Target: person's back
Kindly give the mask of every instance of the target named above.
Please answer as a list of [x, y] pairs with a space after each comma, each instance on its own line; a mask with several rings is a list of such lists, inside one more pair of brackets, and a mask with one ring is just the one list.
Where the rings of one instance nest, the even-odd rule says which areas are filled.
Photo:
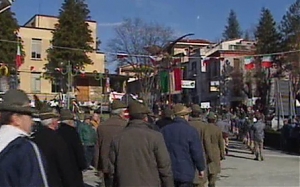
[[164, 127], [161, 131], [164, 137], [172, 162], [172, 168], [175, 181], [182, 182], [191, 182], [194, 180], [195, 172], [195, 164], [199, 171], [204, 171], [204, 156], [202, 148], [201, 139], [200, 141], [199, 135], [196, 129], [188, 124], [184, 119], [177, 117], [174, 119], [174, 123], [168, 125]]
[[119, 135], [115, 136], [112, 142], [110, 152], [110, 160], [113, 166], [112, 170], [114, 177], [114, 186], [124, 187], [135, 186], [151, 187], [154, 186], [172, 187], [174, 185], [173, 181], [170, 158], [162, 135], [161, 133], [150, 129], [147, 120], [147, 114], [149, 113], [149, 109], [143, 105], [138, 103], [129, 104], [129, 112], [131, 119], [128, 124], [128, 125]]
[[253, 131], [254, 141], [263, 141], [264, 137], [264, 133], [265, 125], [262, 120], [258, 120], [257, 122], [253, 124], [252, 129], [253, 127]]
[[[165, 147], [163, 138], [161, 134], [151, 129], [144, 122], [144, 124], [137, 120], [132, 120], [129, 124], [121, 134], [115, 137], [113, 141], [113, 148], [116, 152], [118, 159], [115, 164], [117, 167], [115, 171], [117, 178], [117, 183], [121, 186], [160, 186], [160, 177], [159, 170], [167, 176], [171, 176], [172, 174], [167, 172], [169, 168], [171, 171], [171, 167], [168, 153]], [[161, 156], [158, 160], [156, 154]]]

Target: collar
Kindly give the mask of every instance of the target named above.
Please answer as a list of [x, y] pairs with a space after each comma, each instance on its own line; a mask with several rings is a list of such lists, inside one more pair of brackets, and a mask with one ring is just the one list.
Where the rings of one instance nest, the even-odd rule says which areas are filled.
[[137, 119], [133, 119], [135, 120], [130, 120], [127, 126], [128, 127], [142, 127], [140, 128], [145, 127], [149, 128], [150, 124], [151, 123], [146, 122], [143, 120]]
[[22, 130], [18, 128], [11, 125], [2, 125], [0, 128], [0, 152], [3, 151], [3, 150], [8, 144], [14, 140], [19, 137], [27, 137], [30, 135], [28, 134]]

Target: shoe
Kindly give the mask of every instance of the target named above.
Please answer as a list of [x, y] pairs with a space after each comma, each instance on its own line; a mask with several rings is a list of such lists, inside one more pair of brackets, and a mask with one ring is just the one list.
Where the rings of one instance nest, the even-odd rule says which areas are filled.
[[259, 159], [258, 158], [254, 158], [254, 160], [259, 161]]
[[264, 161], [264, 157], [261, 156], [261, 161]]

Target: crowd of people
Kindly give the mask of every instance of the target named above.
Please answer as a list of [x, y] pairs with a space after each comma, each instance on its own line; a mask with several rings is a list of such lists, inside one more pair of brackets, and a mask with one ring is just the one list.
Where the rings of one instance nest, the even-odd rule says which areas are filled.
[[[187, 107], [181, 103], [159, 109], [157, 114], [143, 103], [135, 101], [126, 104], [119, 100], [114, 100], [111, 105], [111, 111], [109, 119], [101, 121], [98, 112], [74, 115], [69, 109], [57, 110], [42, 102], [36, 101], [35, 108], [31, 108], [28, 96], [21, 90], [10, 90], [3, 95], [3, 100], [0, 106], [0, 186], [51, 186], [84, 186], [83, 173], [87, 170], [97, 170], [104, 183], [105, 187], [124, 187], [143, 186], [184, 187], [195, 186], [204, 187], [206, 183], [210, 187], [216, 186], [217, 177], [221, 170], [221, 161], [225, 159], [228, 149], [230, 134], [239, 130], [238, 136], [255, 152], [255, 160], [264, 159], [262, 154], [263, 142], [263, 130], [265, 126], [261, 113], [254, 113], [251, 121], [247, 118], [237, 117], [228, 110], [218, 114], [211, 111], [203, 111], [197, 103]], [[39, 122], [33, 123], [35, 116], [39, 117]]]

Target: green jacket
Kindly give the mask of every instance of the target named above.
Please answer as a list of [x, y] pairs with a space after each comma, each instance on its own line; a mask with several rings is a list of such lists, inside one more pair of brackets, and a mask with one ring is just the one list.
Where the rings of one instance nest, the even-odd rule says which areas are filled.
[[85, 122], [80, 122], [79, 129], [78, 129], [81, 141], [84, 146], [92, 146], [96, 144], [97, 140], [97, 134], [95, 130], [91, 124], [83, 123]]

